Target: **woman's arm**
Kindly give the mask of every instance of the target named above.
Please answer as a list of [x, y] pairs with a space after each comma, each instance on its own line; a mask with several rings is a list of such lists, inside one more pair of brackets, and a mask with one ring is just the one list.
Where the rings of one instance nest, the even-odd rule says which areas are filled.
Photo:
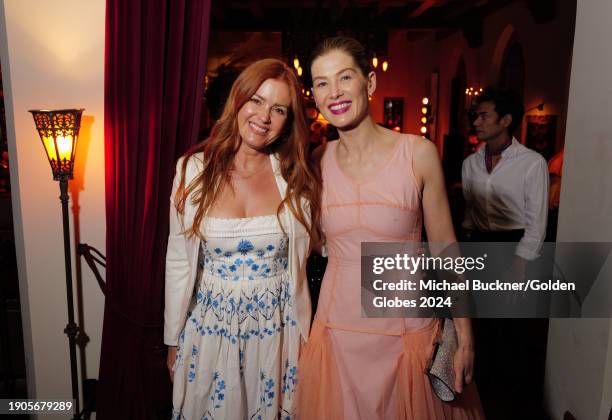
[[[450, 212], [444, 180], [442, 168], [437, 150], [433, 142], [420, 138], [415, 140], [413, 162], [415, 176], [421, 187], [424, 222], [430, 248], [432, 254], [440, 254], [447, 246], [456, 242]], [[455, 378], [455, 390], [460, 393], [463, 389], [463, 379], [468, 385], [471, 381], [473, 374], [474, 349], [471, 322], [469, 318], [454, 318], [458, 339], [458, 348], [454, 358]]]
[[[456, 239], [452, 223], [442, 169], [437, 149], [434, 143], [419, 137], [415, 142], [414, 148], [413, 165], [415, 176], [421, 187], [424, 222], [429, 243], [441, 248], [456, 242]], [[443, 248], [437, 252], [431, 251], [436, 254], [443, 250]]]

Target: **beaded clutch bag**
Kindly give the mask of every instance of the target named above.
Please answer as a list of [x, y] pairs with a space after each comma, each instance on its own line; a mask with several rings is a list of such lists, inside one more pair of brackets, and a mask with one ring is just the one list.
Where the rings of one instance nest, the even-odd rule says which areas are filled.
[[452, 319], [444, 318], [441, 321], [443, 324], [440, 329], [429, 364], [425, 372], [428, 376], [434, 392], [439, 399], [445, 402], [450, 402], [455, 399], [456, 393], [453, 387], [455, 378], [453, 363], [455, 353], [457, 349], [457, 336], [454, 324]]

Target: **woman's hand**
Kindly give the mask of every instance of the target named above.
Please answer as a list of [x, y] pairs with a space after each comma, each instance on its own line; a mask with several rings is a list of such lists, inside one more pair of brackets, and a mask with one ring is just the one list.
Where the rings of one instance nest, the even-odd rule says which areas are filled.
[[464, 386], [471, 383], [473, 377], [474, 355], [474, 348], [472, 328], [470, 319], [466, 318], [454, 318], [453, 321], [455, 324], [458, 340], [458, 347], [453, 360], [454, 364], [455, 380], [454, 388], [457, 393], [463, 392]]
[[168, 370], [170, 375], [170, 379], [172, 383], [174, 375], [173, 368], [175, 363], [177, 351], [177, 346], [168, 346], [167, 363]]

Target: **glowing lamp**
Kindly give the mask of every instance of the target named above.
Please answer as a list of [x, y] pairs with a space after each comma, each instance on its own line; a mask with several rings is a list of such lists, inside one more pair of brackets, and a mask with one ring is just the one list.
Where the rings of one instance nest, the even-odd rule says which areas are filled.
[[383, 72], [386, 72], [388, 68], [389, 64], [388, 61], [384, 60], [382, 64], [382, 68]]
[[421, 118], [421, 123], [423, 124], [427, 124], [427, 116], [426, 118], [425, 116]]
[[299, 60], [296, 55], [293, 61], [294, 68], [297, 70], [300, 66], [300, 64]]
[[376, 69], [378, 65], [378, 60], [376, 56], [375, 55], [372, 59], [372, 64], [373, 68], [375, 68]]
[[301, 66], [298, 66], [297, 68], [297, 72], [298, 76], [302, 76], [303, 70]]
[[421, 113], [425, 115], [426, 114], [428, 113], [428, 108], [424, 106], [424, 107], [421, 108]]
[[[79, 382], [77, 373], [76, 338], [79, 329], [74, 318], [73, 289], [71, 262], [68, 202], [69, 198], [68, 191], [68, 181], [73, 178], [74, 160], [83, 109], [63, 109], [59, 110], [30, 110], [50, 164], [54, 180], [59, 181], [62, 215], [67, 304], [68, 314], [68, 323], [64, 331], [69, 341], [70, 369], [71, 373], [72, 397], [75, 402], [75, 412], [79, 413]], [[79, 418], [77, 414], [74, 418]]]
[[54, 180], [73, 179], [74, 160], [82, 113], [84, 109], [64, 109], [62, 110], [30, 110], [33, 116], [35, 124], [43, 145], [51, 167]]
[[426, 97], [425, 96], [422, 100], [422, 104], [425, 105], [427, 105], [429, 103], [429, 99]]
[[423, 134], [426, 134], [427, 132], [427, 127], [423, 126], [420, 128], [420, 132]]
[[400, 132], [400, 128], [399, 126], [395, 126], [393, 129], [394, 131], [399, 132]]

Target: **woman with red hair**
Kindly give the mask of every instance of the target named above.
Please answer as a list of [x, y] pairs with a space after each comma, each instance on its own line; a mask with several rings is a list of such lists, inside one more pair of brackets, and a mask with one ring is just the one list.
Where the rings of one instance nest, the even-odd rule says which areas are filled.
[[196, 146], [179, 160], [171, 198], [170, 231], [166, 261], [166, 284], [164, 341], [169, 346], [168, 365], [173, 381], [173, 419], [239, 419], [252, 418], [271, 419], [292, 417], [300, 338], [307, 338], [311, 319], [310, 302], [305, 274], [305, 264], [311, 242], [318, 241], [319, 180], [307, 162], [308, 134], [298, 80], [291, 69], [279, 60], [267, 59], [254, 63], [245, 69], [234, 83], [222, 114], [207, 140]]

